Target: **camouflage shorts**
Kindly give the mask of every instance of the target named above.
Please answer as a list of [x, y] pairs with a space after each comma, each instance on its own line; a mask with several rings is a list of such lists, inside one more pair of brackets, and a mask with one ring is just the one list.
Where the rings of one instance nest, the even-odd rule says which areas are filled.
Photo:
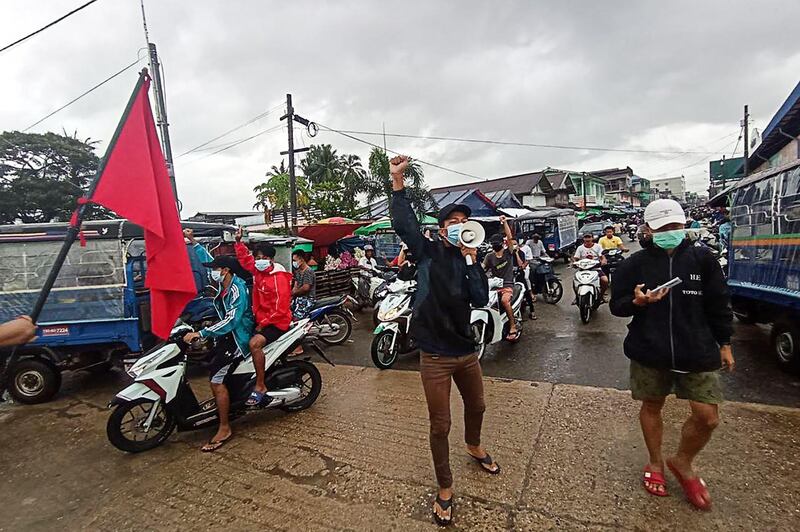
[[708, 404], [721, 404], [724, 400], [718, 371], [687, 373], [679, 373], [664, 369], [647, 367], [631, 359], [630, 364], [630, 386], [633, 399], [637, 400], [654, 399], [659, 399], [674, 393], [678, 398]]

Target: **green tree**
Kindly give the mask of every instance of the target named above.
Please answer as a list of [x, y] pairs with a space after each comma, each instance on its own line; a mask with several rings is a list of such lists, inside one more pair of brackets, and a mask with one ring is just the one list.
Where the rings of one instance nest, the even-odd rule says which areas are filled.
[[[392, 183], [389, 171], [389, 157], [383, 149], [375, 147], [370, 153], [369, 160], [369, 172], [363, 186], [363, 190], [367, 195], [368, 204], [379, 198], [385, 198], [390, 202], [392, 189]], [[437, 207], [434, 199], [424, 182], [424, 173], [420, 164], [412, 159], [405, 172], [406, 193], [413, 207], [419, 215], [423, 215], [426, 211]]]
[[76, 133], [71, 136], [52, 133], [40, 134], [8, 131], [0, 134], [0, 223], [9, 224], [19, 219], [26, 223], [36, 223], [68, 220], [76, 205], [76, 199], [83, 195], [98, 166], [99, 159], [94, 152], [96, 142], [89, 139], [79, 140]]
[[[262, 207], [265, 213], [278, 208], [283, 211], [284, 224], [287, 231], [289, 230], [289, 211], [291, 206], [290, 187], [290, 177], [283, 160], [279, 167], [273, 166], [266, 176], [270, 179], [254, 188], [257, 201], [253, 207], [257, 209]], [[299, 209], [307, 209], [309, 202], [309, 193], [306, 179], [302, 176], [296, 176], [297, 201]]]
[[359, 212], [358, 194], [363, 191], [363, 184], [367, 175], [358, 156], [349, 154], [340, 155], [328, 144], [311, 146], [306, 157], [300, 164], [300, 168], [308, 180], [312, 204], [321, 211], [322, 217], [337, 216], [353, 217]]

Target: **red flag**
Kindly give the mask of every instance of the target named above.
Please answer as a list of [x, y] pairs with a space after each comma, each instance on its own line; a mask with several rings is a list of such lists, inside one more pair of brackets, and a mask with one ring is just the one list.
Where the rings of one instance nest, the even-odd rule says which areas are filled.
[[117, 130], [117, 134], [106, 154], [105, 163], [90, 201], [103, 206], [126, 218], [144, 229], [147, 265], [146, 286], [150, 289], [152, 333], [162, 338], [167, 338], [174, 324], [187, 304], [197, 293], [165, 160], [162, 153], [148, 96], [150, 77], [143, 73], [144, 78], [133, 96]]

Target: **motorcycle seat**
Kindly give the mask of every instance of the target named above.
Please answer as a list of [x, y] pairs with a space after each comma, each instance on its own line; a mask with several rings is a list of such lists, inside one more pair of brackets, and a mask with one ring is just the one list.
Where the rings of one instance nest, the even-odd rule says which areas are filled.
[[341, 302], [342, 298], [337, 296], [333, 296], [335, 297], [330, 297], [317, 300], [314, 304], [309, 311], [332, 305], [336, 305]]

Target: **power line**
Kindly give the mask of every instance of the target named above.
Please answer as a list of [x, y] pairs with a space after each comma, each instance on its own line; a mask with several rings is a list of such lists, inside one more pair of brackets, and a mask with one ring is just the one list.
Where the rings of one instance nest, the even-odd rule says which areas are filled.
[[268, 116], [284, 104], [281, 102], [275, 106], [237, 126], [229, 130], [182, 153], [177, 157], [182, 157], [199, 150], [207, 145], [251, 124]]
[[21, 131], [26, 132], [49, 118], [59, 112], [73, 104], [100, 87], [137, 65], [141, 60], [141, 58], [137, 58], [137, 60], [123, 68], [78, 96], [57, 109], [48, 114]]
[[[708, 161], [708, 157], [706, 156], [694, 163], [672, 170], [658, 174], [651, 178], [658, 178], [661, 176], [663, 176], [676, 173], [683, 170], [702, 164], [706, 163]], [[728, 147], [732, 145], [736, 141], [731, 141], [719, 150], [719, 152], [714, 152], [713, 154], [723, 153]]]
[[191, 164], [198, 161], [226, 151], [239, 145], [262, 135], [268, 133], [275, 131], [283, 127], [281, 123], [279, 125], [263, 130], [248, 137], [235, 141], [229, 145], [223, 147], [211, 153], [203, 155], [203, 156], [193, 160], [186, 164]]
[[346, 133], [359, 135], [382, 136], [411, 139], [434, 140], [487, 144], [555, 149], [610, 152], [633, 153], [668, 154], [703, 154], [710, 155], [714, 152], [664, 150], [655, 150], [610, 148], [549, 144], [545, 144], [525, 142], [495, 140], [423, 135], [417, 135], [393, 133], [358, 131], [354, 130], [336, 130], [340, 133]]
[[0, 53], [1, 53], [49, 28], [92, 4], [98, 0], [91, 0], [86, 3], [55, 20], [41, 28], [9, 44], [0, 49]]
[[[351, 139], [382, 150], [385, 149], [381, 146], [376, 144], [354, 136], [345, 131], [336, 130], [318, 122], [317, 123], [318, 126], [328, 131], [336, 133]], [[487, 179], [442, 166], [440, 165], [415, 158], [414, 160], [419, 163], [453, 173], [481, 181], [487, 181]], [[390, 149], [384, 150], [396, 155], [402, 155], [401, 153]], [[386, 136], [394, 136], [388, 134]]]

